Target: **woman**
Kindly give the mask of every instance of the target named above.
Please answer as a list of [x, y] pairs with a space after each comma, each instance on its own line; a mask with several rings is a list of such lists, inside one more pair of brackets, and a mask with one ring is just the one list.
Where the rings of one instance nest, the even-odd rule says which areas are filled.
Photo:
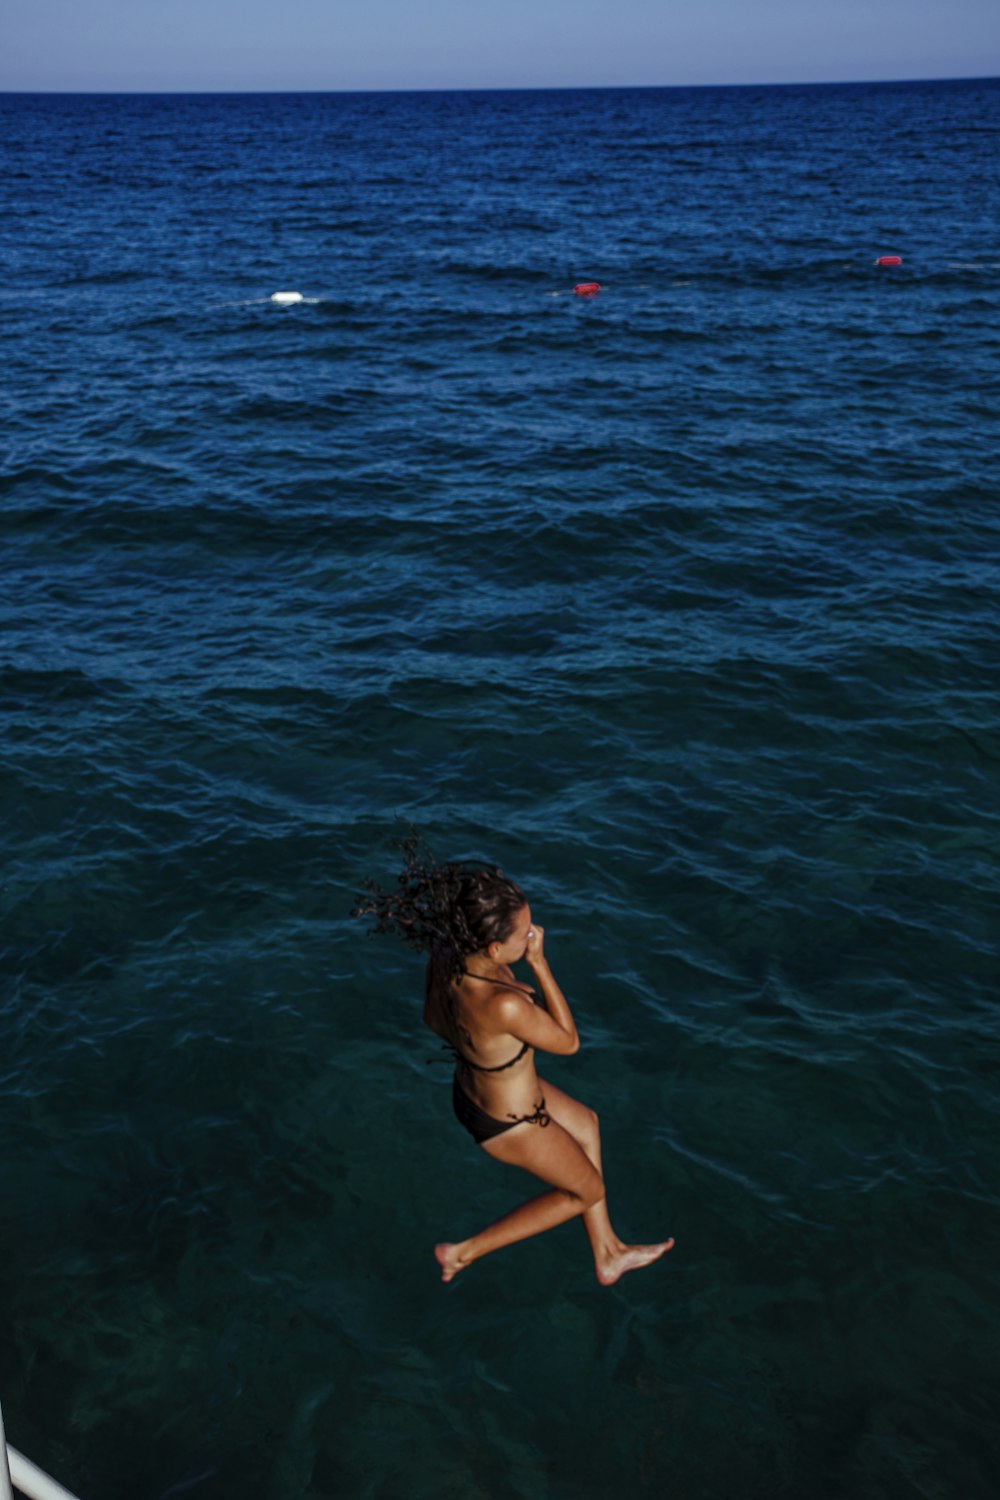
[[[497, 868], [456, 862], [440, 865], [419, 853], [416, 839], [402, 844], [407, 862], [393, 892], [366, 881], [370, 894], [356, 909], [356, 915], [374, 915], [376, 932], [394, 931], [412, 946], [429, 953], [426, 973], [424, 1022], [441, 1037], [456, 1059], [452, 1098], [456, 1116], [484, 1152], [502, 1162], [523, 1168], [547, 1184], [550, 1189], [466, 1240], [437, 1244], [434, 1252], [446, 1283], [475, 1259], [582, 1215], [600, 1284], [611, 1285], [626, 1272], [651, 1263], [672, 1247], [673, 1241], [631, 1247], [620, 1240], [611, 1226], [605, 1198], [598, 1119], [595, 1113], [537, 1075], [535, 1052], [575, 1055], [580, 1044], [572, 1013], [544, 955], [544, 930], [535, 923], [521, 889]], [[516, 981], [511, 965], [524, 959], [538, 988]]]

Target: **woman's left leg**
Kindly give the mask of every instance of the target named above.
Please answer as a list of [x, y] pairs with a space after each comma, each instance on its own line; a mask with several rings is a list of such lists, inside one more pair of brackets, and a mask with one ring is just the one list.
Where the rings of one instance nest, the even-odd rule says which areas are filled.
[[[582, 1216], [593, 1254], [598, 1278], [604, 1284], [611, 1284], [625, 1271], [648, 1263], [672, 1247], [673, 1238], [656, 1246], [629, 1246], [618, 1237], [611, 1224], [605, 1195], [587, 1208]], [[576, 1140], [603, 1179], [603, 1172], [599, 1120], [596, 1112], [541, 1078], [539, 1082], [548, 1113]]]

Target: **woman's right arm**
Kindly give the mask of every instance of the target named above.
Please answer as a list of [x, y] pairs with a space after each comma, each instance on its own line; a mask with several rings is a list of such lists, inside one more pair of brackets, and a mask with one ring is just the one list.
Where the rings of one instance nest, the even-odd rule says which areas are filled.
[[544, 954], [544, 929], [536, 926], [530, 930], [525, 956], [542, 993], [545, 1008], [507, 992], [497, 1000], [498, 1010], [511, 1034], [538, 1049], [562, 1055], [573, 1055], [579, 1050], [580, 1041], [571, 1009], [552, 973]]

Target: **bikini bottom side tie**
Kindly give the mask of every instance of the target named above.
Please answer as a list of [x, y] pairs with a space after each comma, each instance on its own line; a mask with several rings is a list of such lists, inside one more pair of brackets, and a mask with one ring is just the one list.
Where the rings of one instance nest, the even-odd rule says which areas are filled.
[[531, 1114], [520, 1116], [511, 1115], [507, 1120], [501, 1120], [486, 1113], [463, 1089], [456, 1074], [453, 1080], [452, 1100], [454, 1112], [458, 1120], [478, 1144], [495, 1137], [522, 1123], [526, 1123], [546, 1128], [551, 1122], [551, 1117], [546, 1108], [544, 1096]]

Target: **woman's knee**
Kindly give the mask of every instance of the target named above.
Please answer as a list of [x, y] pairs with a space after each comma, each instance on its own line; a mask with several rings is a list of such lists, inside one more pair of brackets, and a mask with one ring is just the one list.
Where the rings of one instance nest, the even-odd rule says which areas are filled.
[[584, 1207], [585, 1211], [593, 1207], [604, 1199], [605, 1195], [605, 1186], [602, 1178], [598, 1174], [592, 1192], [587, 1196], [587, 1200]]
[[605, 1192], [604, 1183], [600, 1173], [595, 1168], [573, 1189], [569, 1190], [569, 1196], [574, 1199], [580, 1213], [585, 1212], [603, 1199]]

